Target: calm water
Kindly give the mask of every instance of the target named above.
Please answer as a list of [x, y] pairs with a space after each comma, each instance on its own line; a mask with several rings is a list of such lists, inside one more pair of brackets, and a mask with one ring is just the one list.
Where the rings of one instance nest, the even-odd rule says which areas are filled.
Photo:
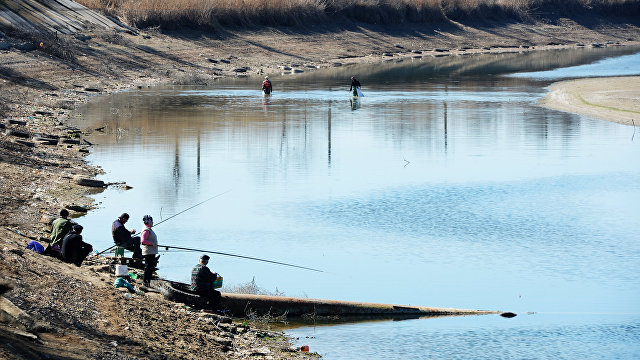
[[[103, 168], [105, 181], [125, 181], [134, 188], [127, 191], [112, 188], [94, 197], [101, 207], [79, 220], [85, 227], [86, 238], [99, 250], [111, 246], [110, 223], [124, 210], [132, 215], [131, 227], [140, 228], [142, 215], [151, 214], [157, 222], [217, 194], [225, 193], [156, 227], [161, 244], [200, 248], [266, 258], [325, 270], [319, 273], [214, 255], [212, 267], [224, 275], [226, 287], [255, 280], [260, 287], [294, 296], [432, 306], [514, 311], [520, 315], [512, 319], [490, 316], [426, 319], [296, 327], [287, 331], [327, 359], [492, 358], [640, 359], [640, 134], [630, 127], [535, 107], [550, 79], [581, 76], [575, 69], [594, 76], [602, 69], [640, 69], [638, 49], [618, 48], [493, 55], [425, 58], [283, 76], [271, 75], [275, 95], [263, 99], [258, 90], [261, 79], [226, 79], [209, 88], [157, 88], [137, 90], [95, 99], [82, 110], [79, 123], [83, 128], [107, 126], [104, 135], [96, 134], [90, 161]], [[160, 276], [185, 282], [200, 253], [168, 252], [160, 258]], [[359, 77], [366, 97], [354, 101], [347, 92], [349, 75]], [[519, 72], [531, 73], [524, 76], [504, 76]]]

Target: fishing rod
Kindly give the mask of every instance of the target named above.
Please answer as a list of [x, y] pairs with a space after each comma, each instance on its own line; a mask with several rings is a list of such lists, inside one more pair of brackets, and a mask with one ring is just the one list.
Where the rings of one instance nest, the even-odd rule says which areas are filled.
[[[223, 195], [231, 191], [231, 189], [228, 190], [213, 196], [192, 206], [173, 215], [153, 225], [153, 227], [155, 227], [179, 215], [200, 205], [213, 199]], [[107, 251], [111, 250], [113, 248], [118, 245], [114, 244], [108, 248], [96, 254], [96, 255], [100, 255]], [[139, 233], [135, 235], [139, 235], [141, 233]]]
[[259, 261], [281, 265], [319, 272], [325, 272], [322, 270], [291, 264], [275, 261], [247, 256], [229, 253], [198, 249], [182, 247], [162, 245], [158, 245], [158, 248], [172, 249], [188, 251], [199, 252], [221, 255], [241, 258]]

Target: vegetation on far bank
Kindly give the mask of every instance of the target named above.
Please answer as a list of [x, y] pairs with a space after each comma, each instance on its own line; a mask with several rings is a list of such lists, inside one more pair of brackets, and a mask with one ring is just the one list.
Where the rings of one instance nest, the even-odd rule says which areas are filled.
[[230, 26], [294, 26], [354, 21], [367, 24], [436, 23], [450, 20], [467, 22], [476, 21], [526, 21], [562, 17], [585, 16], [604, 17], [619, 16], [636, 19], [640, 14], [640, 1], [636, 0], [76, 0], [84, 5], [122, 19], [130, 25], [140, 28], [157, 27], [168, 30], [188, 28], [206, 30], [214, 30]]

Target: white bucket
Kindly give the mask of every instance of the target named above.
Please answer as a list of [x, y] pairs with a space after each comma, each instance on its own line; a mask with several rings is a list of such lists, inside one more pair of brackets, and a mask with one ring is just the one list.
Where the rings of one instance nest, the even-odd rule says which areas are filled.
[[116, 265], [115, 268], [115, 275], [118, 276], [128, 276], [128, 266], [126, 265]]

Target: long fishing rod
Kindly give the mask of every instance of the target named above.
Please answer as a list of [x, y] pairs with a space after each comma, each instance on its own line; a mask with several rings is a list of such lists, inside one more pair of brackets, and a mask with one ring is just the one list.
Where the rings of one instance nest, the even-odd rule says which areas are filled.
[[206, 250], [190, 248], [180, 247], [174, 246], [158, 245], [158, 248], [172, 249], [190, 251], [207, 253], [228, 256], [241, 258], [259, 261], [281, 265], [319, 272], [325, 272], [322, 270], [291, 264], [275, 261], [247, 256], [221, 252]]
[[[231, 189], [228, 190], [213, 196], [192, 206], [173, 215], [153, 225], [153, 227], [155, 227], [162, 223], [167, 221], [179, 215], [200, 205], [213, 199], [223, 195], [231, 191]], [[115, 244], [108, 248], [96, 254], [96, 255], [100, 255], [105, 252], [110, 250], [116, 246]], [[137, 235], [141, 233], [136, 234]]]

